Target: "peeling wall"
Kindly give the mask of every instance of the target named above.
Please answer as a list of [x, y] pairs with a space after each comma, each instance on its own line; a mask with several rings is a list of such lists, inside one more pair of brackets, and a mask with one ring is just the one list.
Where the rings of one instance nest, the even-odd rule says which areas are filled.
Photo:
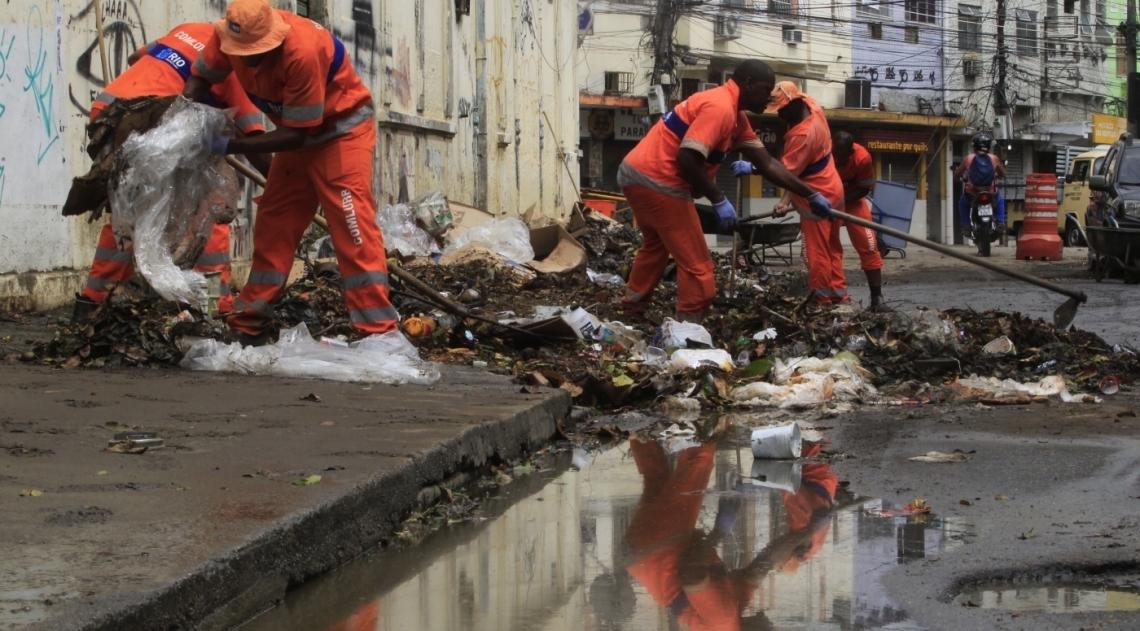
[[[509, 215], [520, 215], [533, 206], [535, 216], [562, 217], [575, 199], [577, 127], [577, 89], [573, 59], [576, 42], [576, 0], [471, 0], [471, 15], [456, 15], [455, 0], [309, 0], [315, 15], [345, 42], [352, 63], [372, 91], [377, 107], [378, 139], [375, 188], [378, 204], [403, 202], [430, 190], [441, 189], [453, 200]], [[89, 104], [103, 87], [92, 0], [6, 0], [0, 23], [0, 218], [0, 274], [84, 269], [90, 264], [99, 225], [59, 215], [72, 178], [91, 167], [83, 148]], [[225, 11], [226, 0], [102, 0], [111, 79], [125, 69], [128, 54], [185, 21], [214, 21]], [[248, 223], [238, 222], [235, 254], [248, 256]], [[277, 7], [295, 9], [293, 0], [273, 0]]]

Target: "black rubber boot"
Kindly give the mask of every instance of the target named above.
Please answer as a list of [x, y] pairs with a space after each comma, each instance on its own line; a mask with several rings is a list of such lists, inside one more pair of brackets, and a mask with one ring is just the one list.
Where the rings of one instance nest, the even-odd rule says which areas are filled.
[[871, 297], [870, 306], [870, 311], [878, 313], [889, 313], [894, 311], [886, 303], [885, 298], [881, 295], [876, 295]]
[[72, 324], [80, 324], [85, 323], [89, 320], [91, 315], [99, 308], [100, 304], [80, 294], [76, 294], [73, 311], [71, 319]]

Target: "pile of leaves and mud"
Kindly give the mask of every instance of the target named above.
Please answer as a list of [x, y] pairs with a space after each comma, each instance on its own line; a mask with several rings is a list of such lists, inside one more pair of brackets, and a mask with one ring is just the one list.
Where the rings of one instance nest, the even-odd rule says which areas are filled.
[[[706, 409], [748, 403], [776, 407], [808, 407], [831, 401], [858, 403], [909, 403], [987, 397], [975, 380], [952, 396], [931, 389], [973, 375], [994, 381], [1039, 382], [1048, 377], [1061, 377], [1047, 388], [1017, 394], [1017, 402], [1058, 394], [1057, 382], [1074, 392], [1107, 392], [1105, 384], [1127, 390], [1140, 373], [1135, 349], [1111, 346], [1094, 334], [1073, 328], [1062, 330], [1020, 314], [964, 309], [876, 313], [852, 303], [821, 308], [808, 302], [804, 272], [738, 264], [733, 291], [727, 286], [731, 262], [728, 256], [714, 255], [721, 294], [704, 324], [703, 333], [679, 339], [668, 335], [676, 294], [675, 269], [668, 269], [647, 313], [622, 310], [623, 285], [640, 242], [639, 233], [611, 220], [588, 214], [586, 227], [575, 235], [587, 254], [587, 267], [559, 274], [540, 274], [500, 258], [482, 256], [441, 266], [421, 259], [406, 263], [405, 269], [480, 319], [456, 317], [431, 296], [391, 274], [391, 299], [402, 315], [402, 329], [426, 360], [486, 369], [517, 378], [524, 387], [550, 387], [568, 390], [577, 405], [608, 410], [659, 405]], [[54, 339], [34, 346], [35, 360], [65, 368], [178, 363], [186, 338], [222, 336], [223, 325], [154, 299], [127, 299], [124, 295], [98, 311], [90, 324], [77, 328], [61, 323]], [[305, 262], [305, 272], [275, 308], [280, 329], [304, 323], [316, 338], [358, 339], [359, 333], [351, 327], [335, 262]], [[575, 315], [590, 318], [585, 335]]]

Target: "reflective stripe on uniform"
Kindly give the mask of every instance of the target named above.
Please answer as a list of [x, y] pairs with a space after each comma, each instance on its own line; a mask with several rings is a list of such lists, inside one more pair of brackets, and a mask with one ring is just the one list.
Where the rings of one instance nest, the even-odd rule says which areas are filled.
[[216, 252], [214, 253], [205, 253], [199, 256], [196, 262], [196, 266], [214, 266], [228, 264], [232, 261], [229, 252]]
[[230, 73], [230, 71], [224, 70], [215, 70], [208, 65], [200, 53], [194, 62], [193, 69], [203, 78], [212, 83], [219, 83], [225, 79]]
[[288, 280], [288, 276], [284, 273], [273, 271], [267, 271], [253, 270], [250, 273], [246, 284], [263, 285], [284, 286]]
[[324, 105], [322, 102], [317, 104], [304, 106], [282, 106], [281, 116], [283, 120], [299, 123], [306, 123], [321, 119], [323, 115]]
[[346, 291], [366, 286], [373, 285], [388, 286], [388, 275], [381, 272], [364, 272], [344, 277], [343, 280], [343, 286]]
[[88, 276], [86, 287], [93, 290], [102, 291], [106, 290], [112, 283], [117, 282], [106, 279]]
[[221, 283], [220, 292], [219, 291], [220, 296], [228, 296], [232, 295], [232, 293], [229, 284], [225, 282]]
[[94, 100], [108, 105], [114, 102], [117, 98], [117, 97], [105, 91], [99, 94]]
[[133, 260], [133, 251], [121, 251], [117, 249], [96, 248], [95, 259], [117, 263], [131, 263]]
[[271, 318], [275, 318], [275, 311], [266, 300], [256, 300], [252, 303], [248, 303], [237, 298], [234, 303], [234, 311], [243, 311], [248, 309], [256, 312], [266, 317]]
[[397, 311], [392, 307], [387, 307], [383, 308], [375, 308], [350, 311], [350, 321], [354, 324], [358, 323], [391, 321], [399, 319]]
[[264, 127], [264, 115], [259, 112], [238, 116], [234, 121], [237, 127], [244, 130], [254, 126], [260, 126]]
[[365, 121], [371, 120], [374, 116], [374, 107], [370, 104], [362, 107], [352, 114], [334, 124], [331, 130], [322, 134], [308, 137], [305, 142], [305, 146], [309, 146], [322, 143], [344, 135]]

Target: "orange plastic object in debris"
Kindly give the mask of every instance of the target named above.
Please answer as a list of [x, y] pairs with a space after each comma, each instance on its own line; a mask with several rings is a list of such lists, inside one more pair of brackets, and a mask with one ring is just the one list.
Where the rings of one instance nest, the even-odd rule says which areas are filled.
[[435, 320], [427, 316], [413, 316], [406, 319], [403, 323], [404, 332], [410, 337], [415, 338], [429, 337], [437, 327]]
[[616, 212], [618, 202], [609, 200], [602, 200], [586, 199], [583, 202], [586, 207], [596, 211], [610, 218], [613, 218]]

